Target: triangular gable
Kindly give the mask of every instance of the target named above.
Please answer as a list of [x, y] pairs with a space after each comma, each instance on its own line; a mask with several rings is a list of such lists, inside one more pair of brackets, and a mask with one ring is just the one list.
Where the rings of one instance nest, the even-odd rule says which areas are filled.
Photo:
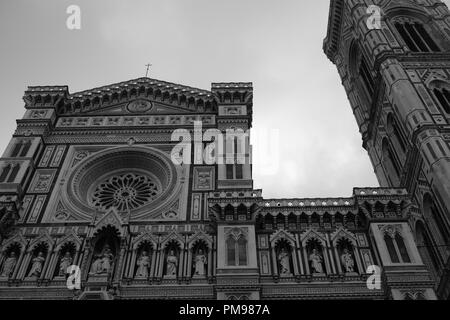
[[213, 241], [211, 237], [204, 232], [200, 230], [189, 238], [188, 240], [189, 248], [190, 249], [194, 246], [197, 241], [202, 240], [207, 244], [209, 249], [213, 249], [212, 248]]
[[45, 243], [48, 245], [49, 249], [54, 241], [47, 232], [44, 232], [44, 233], [40, 235], [31, 242], [29, 247], [33, 249], [31, 250], [34, 250], [34, 247], [40, 243]]
[[97, 232], [103, 228], [107, 226], [112, 226], [116, 228], [121, 233], [123, 223], [122, 219], [115, 208], [111, 208], [108, 212], [103, 215], [96, 223], [95, 221], [95, 232]]
[[295, 246], [295, 236], [285, 230], [278, 230], [278, 231], [270, 236], [270, 241], [274, 247], [274, 244], [275, 246], [277, 242], [281, 240], [285, 240], [289, 242], [294, 248]]
[[336, 245], [337, 241], [340, 239], [344, 238], [349, 240], [355, 246], [357, 246], [356, 237], [354, 234], [347, 230], [341, 227], [341, 228], [338, 229], [331, 234], [331, 240], [334, 245]]
[[21, 246], [22, 251], [25, 247], [27, 243], [27, 241], [23, 236], [23, 235], [19, 233], [4, 241], [2, 245], [1, 251], [7, 250], [9, 246], [15, 243], [19, 243]]
[[321, 233], [313, 229], [310, 229], [306, 231], [301, 235], [301, 241], [303, 246], [305, 246], [307, 242], [311, 239], [315, 239], [322, 243], [323, 246], [326, 246], [326, 240], [325, 236]]
[[81, 240], [72, 229], [66, 236], [60, 239], [57, 243], [56, 251], [59, 251], [66, 243], [73, 242], [76, 246], [77, 251], [80, 247], [82, 242]]
[[137, 249], [141, 243], [145, 241], [149, 241], [153, 245], [153, 249], [156, 249], [157, 247], [158, 239], [154, 235], [149, 232], [144, 232], [135, 239], [134, 238], [133, 245], [133, 249]]
[[[62, 105], [58, 108], [59, 115], [89, 114], [109, 111], [113, 113], [116, 112], [141, 113], [149, 110], [153, 110], [157, 113], [165, 112], [171, 110], [170, 113], [189, 112], [205, 112], [209, 113], [217, 111], [217, 105], [214, 94], [210, 91], [205, 90], [148, 78], [140, 78], [71, 94], [70, 94]], [[129, 104], [140, 100], [150, 102], [149, 108], [145, 108], [145, 104], [133, 106], [131, 110]]]
[[161, 247], [165, 248], [164, 247], [168, 244], [167, 243], [173, 240], [179, 243], [181, 249], [184, 245], [184, 239], [177, 233], [173, 231], [165, 237], [164, 238], [161, 243]]

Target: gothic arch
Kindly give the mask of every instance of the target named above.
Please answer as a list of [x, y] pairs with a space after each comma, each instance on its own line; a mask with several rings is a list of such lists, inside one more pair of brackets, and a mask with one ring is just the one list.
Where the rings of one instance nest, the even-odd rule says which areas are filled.
[[149, 232], [146, 232], [142, 234], [135, 238], [132, 245], [133, 249], [137, 249], [142, 243], [147, 242], [151, 243], [154, 249], [155, 248], [157, 247], [158, 240], [154, 235]]
[[178, 243], [179, 247], [182, 248], [184, 247], [184, 240], [179, 234], [174, 231], [173, 231], [165, 237], [164, 238], [161, 242], [161, 247], [164, 248], [170, 243], [168, 242], [174, 242]]
[[326, 240], [325, 236], [321, 233], [313, 229], [310, 229], [306, 231], [301, 235], [301, 240], [302, 246], [306, 246], [307, 242], [312, 239], [316, 239], [323, 247], [326, 247]]
[[295, 239], [294, 235], [284, 230], [278, 230], [270, 236], [270, 241], [272, 246], [275, 247], [279, 241], [286, 241], [293, 247], [291, 248], [295, 248]]
[[341, 239], [346, 239], [351, 242], [351, 243], [355, 248], [358, 246], [357, 242], [356, 237], [354, 234], [347, 230], [343, 228], [339, 228], [339, 229], [332, 233], [331, 235], [331, 239], [333, 246], [337, 246], [337, 242]]
[[56, 247], [56, 251], [60, 251], [62, 247], [68, 243], [73, 243], [75, 246], [77, 251], [78, 250], [79, 250], [81, 246], [82, 242], [80, 238], [74, 233], [70, 233], [58, 241]]
[[449, 230], [448, 225], [446, 218], [439, 209], [434, 199], [430, 193], [426, 193], [423, 197], [423, 213], [426, 219], [433, 221], [442, 238], [444, 242], [443, 244], [447, 244], [450, 240]]
[[191, 249], [200, 241], [201, 241], [205, 242], [209, 250], [211, 250], [213, 246], [213, 241], [211, 237], [202, 231], [198, 231], [198, 232], [191, 236], [188, 240], [188, 245], [189, 249]]

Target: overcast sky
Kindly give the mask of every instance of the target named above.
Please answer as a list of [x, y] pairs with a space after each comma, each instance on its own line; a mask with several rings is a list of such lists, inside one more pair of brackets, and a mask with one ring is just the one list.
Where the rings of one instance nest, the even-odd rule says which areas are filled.
[[[0, 85], [1, 91], [0, 148], [4, 150], [16, 126], [15, 121], [24, 114], [23, 92], [28, 85], [69, 85], [70, 93], [145, 76], [145, 63], [153, 63], [150, 77], [209, 90], [212, 82], [248, 81], [254, 84], [254, 176], [255, 188], [263, 188], [263, 197], [327, 197], [350, 196], [353, 187], [379, 186], [368, 156], [362, 145], [360, 134], [336, 69], [322, 52], [322, 43], [326, 34], [329, 4], [328, 0], [311, 1], [289, 0], [159, 0], [95, 0], [78, 1], [52, 0], [0, 0]], [[66, 25], [66, 8], [72, 4], [79, 5], [82, 13], [81, 30], [67, 30]], [[278, 169], [262, 166], [261, 154], [268, 147], [279, 156]], [[269, 144], [261, 137], [272, 136]], [[273, 144], [278, 132], [279, 143]]]

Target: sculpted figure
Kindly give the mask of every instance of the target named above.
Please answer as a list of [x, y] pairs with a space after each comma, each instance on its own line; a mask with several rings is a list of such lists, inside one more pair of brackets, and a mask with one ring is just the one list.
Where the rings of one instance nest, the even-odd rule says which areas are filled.
[[61, 257], [60, 263], [59, 274], [60, 276], [64, 276], [67, 272], [67, 270], [72, 264], [73, 260], [71, 255], [69, 251], [68, 250], [62, 258]]
[[96, 254], [95, 259], [91, 267], [91, 271], [90, 274], [101, 274], [102, 272], [102, 262], [101, 255], [97, 255]]
[[176, 275], [176, 273], [178, 261], [177, 257], [174, 255], [174, 251], [172, 250], [171, 250], [167, 258], [166, 263], [166, 275], [171, 276]]
[[312, 272], [315, 273], [323, 273], [323, 269], [322, 264], [323, 259], [319, 252], [318, 253], [317, 249], [313, 249], [313, 250], [310, 256], [309, 257], [310, 263], [311, 261]]
[[142, 255], [140, 257], [137, 262], [138, 268], [136, 274], [137, 277], [148, 277], [148, 271], [150, 267], [150, 258], [147, 251], [143, 251]]
[[278, 260], [280, 265], [280, 274], [290, 274], [290, 269], [289, 254], [284, 247], [279, 254], [278, 256]]
[[6, 259], [4, 263], [2, 272], [0, 275], [0, 276], [5, 277], [10, 277], [12, 273], [17, 262], [17, 259], [16, 254], [13, 250], [10, 254], [10, 256]]
[[346, 272], [350, 272], [348, 273], [354, 272], [354, 260], [348, 249], [344, 249], [343, 253], [341, 256], [341, 261], [344, 268]]
[[112, 262], [114, 257], [110, 248], [108, 245], [106, 245], [102, 257], [102, 273], [109, 273], [111, 269]]
[[41, 253], [40, 251], [36, 257], [32, 259], [32, 266], [28, 275], [29, 277], [34, 276], [36, 276], [37, 277], [41, 275], [43, 264], [45, 260], [44, 256], [42, 252]]
[[195, 257], [195, 275], [203, 276], [206, 274], [205, 270], [205, 266], [207, 262], [207, 257], [204, 255], [202, 250], [200, 249]]

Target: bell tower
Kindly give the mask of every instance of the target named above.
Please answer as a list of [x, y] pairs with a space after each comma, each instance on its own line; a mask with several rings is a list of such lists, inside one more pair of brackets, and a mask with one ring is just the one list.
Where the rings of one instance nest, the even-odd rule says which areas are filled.
[[450, 237], [450, 10], [441, 0], [419, 0], [415, 1], [397, 0], [366, 1], [362, 0], [331, 0], [328, 32], [324, 44], [324, 52], [337, 67], [362, 136], [363, 147], [367, 150], [381, 187], [401, 187], [407, 189], [412, 199], [413, 205], [410, 226], [422, 259], [434, 276], [438, 297], [447, 298], [449, 285], [444, 271], [450, 255], [449, 245]]

